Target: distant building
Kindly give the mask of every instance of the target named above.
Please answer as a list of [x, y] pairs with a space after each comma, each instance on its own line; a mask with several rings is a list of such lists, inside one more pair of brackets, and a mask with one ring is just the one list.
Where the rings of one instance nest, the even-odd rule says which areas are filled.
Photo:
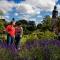
[[57, 7], [55, 5], [54, 8], [52, 12], [52, 27], [53, 33], [54, 31], [57, 35], [58, 33], [58, 28], [56, 24], [58, 20], [58, 14]]

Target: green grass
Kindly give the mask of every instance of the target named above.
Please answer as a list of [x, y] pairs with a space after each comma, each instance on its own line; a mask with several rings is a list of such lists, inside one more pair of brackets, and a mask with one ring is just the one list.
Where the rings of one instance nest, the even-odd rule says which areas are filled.
[[13, 57], [9, 50], [4, 48], [0, 48], [0, 60], [13, 60]]

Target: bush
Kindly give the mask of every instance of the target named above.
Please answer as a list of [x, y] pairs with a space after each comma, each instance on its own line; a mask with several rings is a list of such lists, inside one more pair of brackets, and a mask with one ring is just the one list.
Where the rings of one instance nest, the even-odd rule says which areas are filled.
[[1, 21], [0, 23], [0, 33], [3, 33], [4, 27], [4, 25]]
[[39, 39], [45, 39], [50, 40], [58, 38], [57, 37], [57, 35], [53, 32], [48, 31], [44, 32], [39, 32], [37, 35]]
[[37, 40], [38, 39], [37, 34], [33, 33], [28, 35], [28, 40]]
[[60, 60], [60, 47], [56, 46], [51, 46], [50, 44], [49, 48], [50, 54], [50, 60]]
[[23, 35], [22, 39], [21, 40], [21, 44], [24, 45], [28, 39], [28, 35]]
[[43, 60], [44, 57], [43, 54], [44, 56], [42, 48], [36, 48], [38, 47], [34, 48], [35, 47], [31, 48], [31, 50], [26, 49], [26, 48], [22, 50], [19, 54], [20, 57], [25, 59], [28, 60]]
[[10, 51], [4, 48], [1, 48], [0, 51], [0, 60], [13, 60], [12, 54], [9, 52]]
[[55, 33], [48, 31], [44, 32], [34, 32], [28, 35], [23, 35], [22, 39], [21, 40], [22, 45], [23, 44], [27, 42], [28, 41], [41, 40], [53, 40], [57, 38], [58, 37]]

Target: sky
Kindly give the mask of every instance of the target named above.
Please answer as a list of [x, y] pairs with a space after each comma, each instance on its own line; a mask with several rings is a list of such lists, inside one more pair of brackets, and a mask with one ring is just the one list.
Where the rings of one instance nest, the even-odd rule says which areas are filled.
[[4, 17], [7, 21], [11, 21], [13, 17], [14, 19], [15, 17], [16, 22], [17, 20], [26, 19], [28, 21], [35, 21], [36, 25], [37, 24], [39, 23], [43, 20], [44, 16], [48, 15], [52, 16], [52, 9], [53, 11], [55, 4], [57, 7], [57, 9], [59, 13], [58, 15], [60, 15], [60, 0], [0, 0], [0, 10], [3, 11], [4, 14], [3, 19]]

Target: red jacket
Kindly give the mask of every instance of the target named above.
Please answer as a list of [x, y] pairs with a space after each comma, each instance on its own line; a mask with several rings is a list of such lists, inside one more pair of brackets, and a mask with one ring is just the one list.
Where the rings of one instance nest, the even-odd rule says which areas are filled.
[[14, 37], [15, 35], [15, 29], [12, 25], [8, 25], [6, 28], [7, 34], [8, 32], [10, 36]]

